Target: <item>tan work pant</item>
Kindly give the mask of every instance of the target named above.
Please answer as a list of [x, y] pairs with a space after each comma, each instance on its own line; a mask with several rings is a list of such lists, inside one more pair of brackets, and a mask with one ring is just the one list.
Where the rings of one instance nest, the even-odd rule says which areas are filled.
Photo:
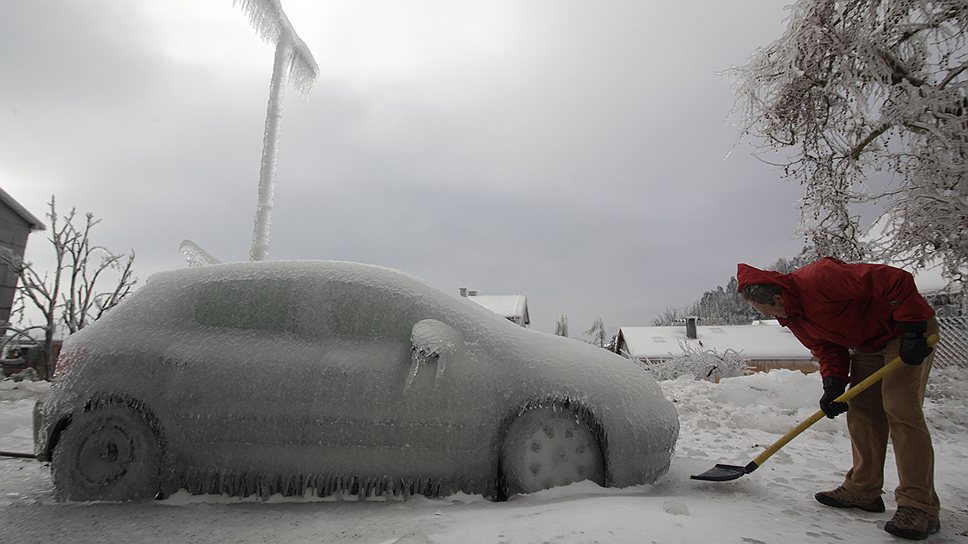
[[[846, 476], [844, 487], [855, 494], [872, 498], [882, 494], [884, 466], [889, 435], [893, 444], [899, 484], [895, 491], [896, 503], [900, 506], [909, 506], [938, 517], [941, 504], [934, 487], [934, 455], [930, 434], [922, 412], [926, 384], [934, 356], [933, 350], [921, 365], [903, 365], [867, 390], [850, 400], [847, 421], [852, 444], [853, 466]], [[882, 351], [874, 353], [852, 352], [851, 357], [850, 386], [855, 385], [898, 356], [899, 338], [888, 343]], [[927, 335], [938, 334], [938, 322], [933, 318], [928, 321]]]

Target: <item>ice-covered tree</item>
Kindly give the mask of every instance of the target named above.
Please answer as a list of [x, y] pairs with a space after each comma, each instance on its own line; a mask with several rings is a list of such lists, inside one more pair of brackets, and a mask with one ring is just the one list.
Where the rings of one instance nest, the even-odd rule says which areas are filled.
[[653, 321], [653, 326], [670, 326], [681, 323], [689, 316], [698, 316], [704, 325], [726, 325], [747, 324], [758, 318], [758, 313], [736, 293], [737, 280], [732, 276], [725, 287], [719, 286], [712, 290], [705, 291], [698, 300], [683, 308], [668, 308]]
[[51, 379], [54, 368], [53, 340], [60, 326], [65, 327], [68, 333], [76, 332], [97, 319], [129, 294], [137, 280], [133, 274], [134, 251], [127, 255], [110, 251], [104, 247], [92, 244], [91, 231], [100, 222], [90, 212], [86, 213], [82, 225], [74, 207], [64, 216], [58, 216], [52, 195], [47, 216], [50, 227], [48, 240], [53, 248], [54, 266], [51, 271], [42, 272], [9, 250], [0, 248], [0, 260], [18, 277], [17, 296], [25, 303], [29, 303], [42, 313], [42, 324], [20, 330], [40, 329], [45, 337], [42, 344], [46, 365], [46, 378]]
[[696, 315], [694, 314], [690, 314], [688, 309], [673, 307], [668, 307], [658, 316], [653, 320], [652, 325], [655, 326], [670, 326], [679, 321], [684, 320], [687, 315]]
[[[745, 132], [759, 142], [764, 156], [781, 166], [785, 175], [803, 184], [801, 230], [812, 248], [809, 257], [832, 255], [851, 261], [869, 258], [889, 261], [914, 268], [934, 259], [942, 260], [947, 277], [963, 280], [968, 269], [968, 62], [968, 3], [963, 0], [799, 0], [792, 6], [788, 29], [778, 40], [757, 52], [745, 66], [734, 70]], [[891, 216], [882, 244], [864, 245], [858, 205], [873, 202]]]
[[592, 339], [592, 343], [600, 347], [604, 347], [608, 339], [603, 320], [600, 316], [588, 330], [584, 331], [584, 334], [590, 336]]
[[[716, 325], [738, 325], [749, 324], [754, 320], [763, 318], [738, 292], [738, 281], [732, 275], [724, 287], [719, 285], [714, 289], [705, 291], [698, 300], [687, 306], [681, 308], [669, 307], [653, 321], [653, 326], [669, 326], [683, 322], [687, 316], [696, 316], [700, 318], [702, 324], [709, 326]], [[779, 259], [767, 269], [783, 273], [788, 273], [808, 262], [803, 255], [790, 259]]]
[[554, 334], [558, 336], [568, 337], [568, 323], [567, 316], [562, 314], [555, 323], [555, 330]]
[[253, 27], [262, 38], [275, 46], [275, 57], [270, 85], [260, 172], [258, 199], [250, 257], [253, 261], [266, 259], [269, 251], [269, 236], [275, 181], [275, 174], [278, 155], [279, 127], [282, 114], [282, 100], [285, 84], [290, 81], [298, 93], [304, 96], [310, 91], [318, 75], [318, 67], [309, 49], [296, 33], [284, 12], [279, 0], [233, 0], [233, 4], [239, 6], [248, 17]]

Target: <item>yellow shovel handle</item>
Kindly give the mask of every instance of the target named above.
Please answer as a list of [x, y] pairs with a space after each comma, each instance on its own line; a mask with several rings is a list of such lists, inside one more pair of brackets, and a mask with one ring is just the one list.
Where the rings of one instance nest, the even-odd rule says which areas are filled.
[[[898, 356], [862, 381], [851, 387], [844, 393], [835, 399], [834, 402], [846, 402], [861, 393], [872, 385], [904, 364], [902, 359]], [[825, 416], [823, 410], [819, 410], [787, 433], [754, 459], [755, 466], [760, 466], [781, 448], [806, 429]], [[939, 335], [935, 334], [928, 337], [927, 342], [929, 346], [935, 346], [939, 340]]]

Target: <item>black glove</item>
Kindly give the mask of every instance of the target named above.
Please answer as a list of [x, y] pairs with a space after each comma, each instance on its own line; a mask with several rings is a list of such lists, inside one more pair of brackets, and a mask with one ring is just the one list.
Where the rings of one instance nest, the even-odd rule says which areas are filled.
[[844, 393], [849, 382], [843, 378], [835, 377], [827, 377], [823, 379], [823, 387], [824, 393], [819, 402], [821, 410], [823, 411], [827, 418], [832, 419], [848, 410], [848, 403], [838, 402], [832, 402], [837, 398]]
[[898, 322], [898, 326], [901, 332], [900, 337], [899, 355], [905, 363], [913, 365], [920, 365], [926, 357], [930, 354], [932, 350], [927, 344], [927, 340], [925, 335], [927, 328], [926, 320], [916, 322]]

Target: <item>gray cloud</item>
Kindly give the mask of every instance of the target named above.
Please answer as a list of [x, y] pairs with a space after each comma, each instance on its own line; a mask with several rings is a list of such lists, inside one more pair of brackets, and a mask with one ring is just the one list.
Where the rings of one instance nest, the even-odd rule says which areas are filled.
[[[567, 314], [576, 334], [601, 315], [609, 328], [647, 324], [666, 307], [685, 305], [730, 277], [738, 260], [762, 264], [797, 253], [798, 187], [777, 182], [779, 172], [753, 158], [745, 144], [725, 158], [739, 134], [725, 122], [734, 99], [722, 72], [781, 34], [783, 9], [770, 0], [686, 5], [679, 2], [490, 2], [455, 4], [418, 0], [405, 12], [399, 2], [373, 1], [350, 7], [337, 3], [283, 2], [288, 14], [324, 71], [307, 101], [286, 96], [271, 247], [271, 257], [356, 260], [400, 268], [452, 293], [462, 285], [490, 293], [528, 293], [536, 329], [551, 331], [557, 315]], [[146, 3], [102, 0], [82, 3], [43, 1], [14, 3], [0, 22], [0, 184], [38, 216], [50, 194], [102, 217], [98, 240], [117, 250], [135, 249], [139, 274], [184, 265], [176, 247], [188, 237], [227, 261], [248, 258], [272, 48], [256, 42], [250, 64], [232, 55], [237, 43], [246, 43], [244, 17], [225, 2], [225, 26], [200, 39], [198, 57], [171, 54], [172, 32], [208, 21], [193, 2], [176, 2], [179, 13], [163, 17]], [[33, 235], [29, 250], [39, 263], [46, 248], [41, 235]]]

